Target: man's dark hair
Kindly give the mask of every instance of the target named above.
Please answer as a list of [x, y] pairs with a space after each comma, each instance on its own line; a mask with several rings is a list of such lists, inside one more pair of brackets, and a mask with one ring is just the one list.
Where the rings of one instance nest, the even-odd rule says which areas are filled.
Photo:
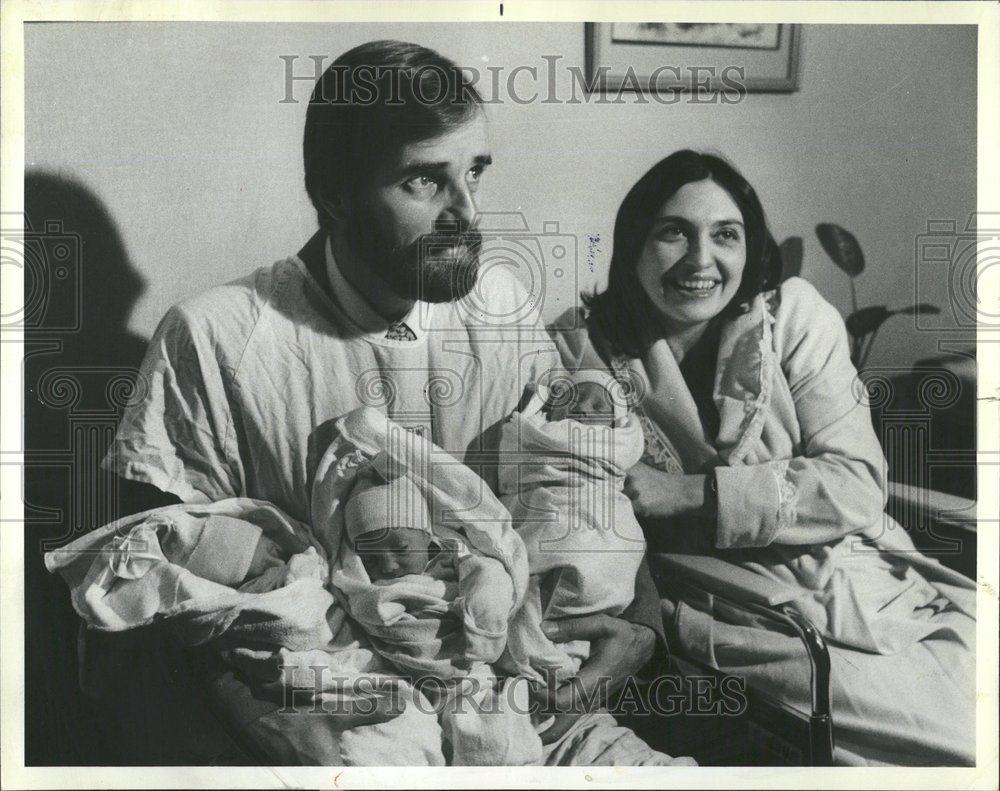
[[380, 158], [408, 143], [436, 137], [466, 123], [481, 107], [483, 100], [468, 76], [456, 64], [433, 50], [414, 44], [389, 39], [362, 44], [341, 55], [323, 74], [315, 85], [307, 110], [303, 146], [306, 189], [317, 213], [321, 227], [328, 230], [330, 219], [323, 207], [323, 199], [339, 194], [352, 194]]
[[757, 294], [774, 286], [780, 274], [780, 252], [767, 226], [764, 211], [753, 187], [733, 166], [720, 157], [685, 149], [673, 153], [656, 164], [632, 187], [619, 208], [614, 231], [613, 250], [607, 289], [601, 293], [580, 294], [593, 320], [615, 353], [636, 357], [641, 356], [645, 339], [649, 337], [658, 312], [640, 284], [635, 271], [653, 223], [664, 203], [686, 184], [711, 179], [727, 192], [741, 211], [746, 231], [746, 263], [738, 291], [723, 311], [723, 315], [733, 315], [746, 309], [748, 304]]

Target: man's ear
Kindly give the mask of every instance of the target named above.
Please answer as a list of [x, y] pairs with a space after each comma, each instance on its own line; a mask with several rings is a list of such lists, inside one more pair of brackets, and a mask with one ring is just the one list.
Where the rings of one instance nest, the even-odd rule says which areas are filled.
[[320, 197], [320, 204], [324, 212], [331, 218], [337, 221], [344, 221], [347, 217], [347, 205], [342, 195], [338, 193], [334, 195], [324, 195]]

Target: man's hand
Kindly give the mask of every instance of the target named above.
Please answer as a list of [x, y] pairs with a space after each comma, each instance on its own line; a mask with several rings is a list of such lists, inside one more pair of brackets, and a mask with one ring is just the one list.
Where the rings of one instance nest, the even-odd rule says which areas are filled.
[[[590, 640], [590, 654], [575, 678], [554, 690], [546, 690], [542, 704], [548, 711], [557, 711], [554, 723], [540, 735], [544, 744], [551, 744], [563, 736], [581, 714], [598, 710], [607, 705], [608, 696], [622, 687], [651, 657], [655, 643], [655, 634], [652, 628], [603, 614], [542, 622], [543, 631], [555, 643], [577, 640]], [[584, 700], [593, 702], [584, 711], [583, 704]]]
[[220, 657], [239, 672], [220, 673], [209, 682], [213, 699], [225, 706], [227, 700], [249, 699], [254, 697], [280, 704], [275, 723], [284, 722], [286, 727], [293, 729], [323, 720], [325, 729], [336, 732], [366, 725], [375, 725], [394, 719], [405, 711], [416, 691], [411, 688], [402, 689], [394, 682], [372, 681], [370, 689], [358, 690], [351, 696], [341, 697], [342, 688], [336, 684], [327, 691], [320, 682], [326, 669], [322, 666], [285, 664], [288, 651], [237, 647], [221, 650]]
[[257, 752], [265, 756], [268, 763], [280, 765], [308, 765], [325, 766], [338, 765], [343, 759], [340, 750], [340, 734], [349, 729], [381, 723], [400, 715], [405, 708], [405, 702], [380, 698], [374, 708], [369, 708], [369, 700], [357, 709], [338, 713], [312, 714], [309, 707], [274, 710], [251, 722], [242, 732], [242, 738], [250, 742]]

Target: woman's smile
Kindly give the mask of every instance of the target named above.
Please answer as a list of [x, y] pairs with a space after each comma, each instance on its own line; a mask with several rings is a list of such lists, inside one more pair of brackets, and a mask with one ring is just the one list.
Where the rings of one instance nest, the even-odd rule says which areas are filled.
[[709, 178], [683, 185], [662, 205], [649, 233], [636, 269], [636, 274], [644, 290], [669, 326], [687, 331], [704, 325], [724, 310], [739, 290], [746, 262], [746, 233], [741, 211], [727, 191]]
[[718, 278], [699, 275], [674, 275], [668, 272], [661, 280], [663, 290], [671, 289], [681, 295], [701, 299], [709, 297], [723, 281]]

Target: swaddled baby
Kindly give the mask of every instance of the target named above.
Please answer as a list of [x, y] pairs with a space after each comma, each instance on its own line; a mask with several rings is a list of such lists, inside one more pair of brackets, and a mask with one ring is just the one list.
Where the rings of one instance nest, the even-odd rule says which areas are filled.
[[501, 439], [500, 494], [527, 549], [530, 576], [524, 604], [508, 630], [508, 645], [500, 666], [544, 683], [554, 671], [557, 683], [575, 675], [590, 649], [586, 641], [555, 644], [541, 632], [541, 620], [604, 613], [618, 616], [634, 598], [634, 580], [645, 549], [642, 531], [622, 490], [626, 473], [640, 458], [643, 451], [642, 431], [635, 417], [627, 414], [620, 383], [600, 371], [582, 371], [573, 375], [572, 386], [559, 392], [539, 385], [525, 406], [503, 425]]
[[[420, 687], [439, 711], [443, 737], [454, 764], [488, 763], [523, 764], [539, 760], [542, 746], [527, 714], [527, 690], [493, 689], [498, 682], [491, 666], [503, 652], [515, 596], [511, 573], [499, 559], [474, 550], [457, 535], [439, 535], [434, 531], [427, 501], [419, 486], [404, 473], [396, 477], [385, 468], [384, 457], [377, 457], [374, 463], [362, 469], [344, 507], [345, 539], [340, 567], [331, 577], [332, 584], [345, 598], [346, 609], [368, 634], [373, 648]], [[416, 683], [431, 677], [437, 683]]]
[[[430, 673], [442, 678], [466, 675], [475, 663], [493, 663], [503, 651], [514, 592], [510, 575], [499, 560], [473, 551], [459, 538], [434, 535], [425, 496], [411, 479], [403, 474], [388, 482], [374, 465], [362, 469], [344, 509], [347, 544], [344, 567], [333, 574], [332, 583], [346, 595], [351, 616], [363, 625], [377, 651], [401, 668], [414, 673]], [[367, 580], [349, 567], [351, 551], [362, 562]]]

